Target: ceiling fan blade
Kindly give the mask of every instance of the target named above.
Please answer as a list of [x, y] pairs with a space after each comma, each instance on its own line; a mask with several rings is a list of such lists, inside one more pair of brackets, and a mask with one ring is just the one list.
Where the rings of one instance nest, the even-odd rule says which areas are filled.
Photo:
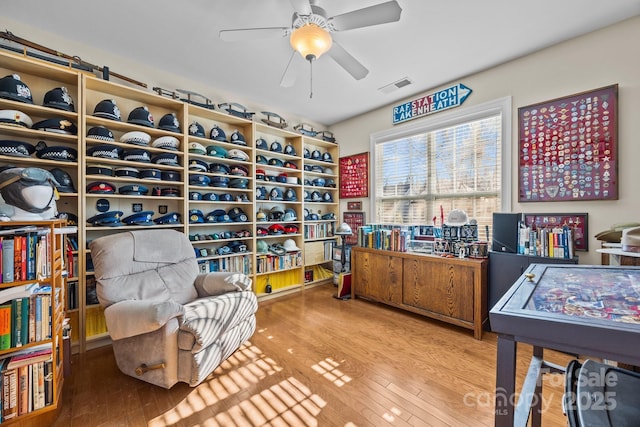
[[282, 27], [272, 27], [268, 28], [254, 28], [242, 29], [220, 30], [219, 35], [220, 39], [224, 41], [242, 41], [278, 37], [285, 37], [290, 28]]
[[397, 2], [393, 0], [384, 3], [356, 10], [332, 17], [329, 20], [336, 31], [341, 31], [358, 28], [381, 24], [398, 21], [402, 10]]
[[334, 40], [331, 49], [326, 53], [357, 80], [364, 78], [369, 72], [369, 70], [350, 54], [340, 45]]
[[296, 51], [294, 50], [286, 67], [284, 71], [280, 82], [280, 86], [285, 87], [292, 87], [295, 82], [297, 75], [296, 68], [294, 65], [295, 57], [298, 56]]
[[298, 15], [310, 15], [312, 12], [311, 6], [309, 0], [290, 0], [292, 6], [295, 11]]

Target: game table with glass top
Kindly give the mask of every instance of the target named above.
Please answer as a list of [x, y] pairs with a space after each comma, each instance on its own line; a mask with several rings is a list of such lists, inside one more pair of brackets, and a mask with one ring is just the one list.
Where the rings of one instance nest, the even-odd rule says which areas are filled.
[[[498, 334], [495, 409], [495, 426], [525, 426], [531, 415], [533, 426], [541, 426], [541, 375], [546, 372], [563, 372], [564, 368], [544, 361], [543, 350], [548, 349], [589, 357], [596, 357], [633, 365], [640, 365], [640, 267], [542, 264], [532, 264], [490, 311], [492, 330]], [[522, 389], [517, 396], [515, 388], [516, 355], [518, 342], [533, 344], [533, 356]]]

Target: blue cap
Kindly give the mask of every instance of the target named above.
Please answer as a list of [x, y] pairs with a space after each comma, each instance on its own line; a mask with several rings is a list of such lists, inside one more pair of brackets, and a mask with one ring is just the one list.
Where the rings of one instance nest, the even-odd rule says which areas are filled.
[[152, 163], [157, 164], [173, 166], [179, 166], [178, 158], [177, 154], [173, 153], [163, 153], [157, 155], [152, 158]]
[[204, 221], [204, 216], [201, 210], [195, 209], [193, 209], [189, 211], [189, 223], [203, 223]]
[[154, 225], [152, 218], [155, 212], [152, 211], [143, 211], [135, 213], [128, 216], [122, 220], [125, 224], [130, 225]]
[[214, 187], [221, 187], [225, 188], [228, 187], [229, 183], [229, 178], [222, 176], [213, 176], [210, 181], [210, 185]]
[[123, 211], [110, 211], [98, 214], [86, 220], [88, 223], [94, 226], [120, 226], [124, 224], [120, 220], [123, 214]]
[[207, 186], [210, 184], [211, 180], [208, 176], [200, 174], [191, 174], [189, 177], [189, 185]]
[[123, 160], [127, 161], [140, 162], [148, 163], [151, 161], [151, 157], [149, 151], [142, 149], [133, 149], [131, 150], [126, 150], [123, 156]]
[[202, 196], [203, 197], [201, 193], [193, 191], [190, 191], [189, 194], [189, 199], [192, 200], [202, 200]]
[[190, 159], [188, 167], [189, 167], [189, 170], [195, 170], [205, 172], [207, 171], [209, 167], [208, 163], [202, 160], [198, 159]]
[[38, 122], [32, 125], [32, 129], [40, 130], [57, 133], [72, 135], [77, 135], [77, 126], [72, 122], [65, 118], [50, 118]]
[[179, 224], [181, 215], [179, 213], [175, 212], [171, 212], [171, 213], [166, 214], [155, 219], [154, 222], [157, 224]]
[[213, 193], [207, 193], [203, 195], [202, 195], [201, 199], [203, 200], [210, 201], [218, 201], [218, 197], [217, 194]]
[[132, 185], [127, 185], [120, 187], [119, 187], [118, 191], [120, 194], [127, 195], [144, 195], [148, 194], [149, 191], [147, 187], [142, 185], [136, 184], [130, 184]]
[[143, 179], [156, 180], [160, 180], [161, 178], [161, 171], [158, 169], [149, 168], [151, 169], [143, 169], [140, 171], [139, 178]]

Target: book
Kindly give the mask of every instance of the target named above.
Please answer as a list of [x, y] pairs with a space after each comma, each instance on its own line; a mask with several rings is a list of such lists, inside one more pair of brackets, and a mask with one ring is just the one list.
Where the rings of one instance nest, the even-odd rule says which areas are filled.
[[33, 368], [33, 409], [35, 410], [43, 408], [45, 406], [44, 383], [44, 362], [40, 361], [32, 364]]
[[51, 359], [52, 353], [52, 349], [51, 345], [47, 343], [12, 353], [5, 366], [9, 369], [12, 369]]
[[14, 281], [14, 242], [13, 238], [9, 238], [5, 237], [3, 240], [2, 263], [3, 269], [3, 283], [10, 283]]
[[27, 413], [31, 411], [30, 404], [31, 402], [29, 398], [29, 379], [29, 369], [28, 365], [24, 365], [17, 369], [18, 377], [18, 415], [22, 415]]
[[11, 305], [12, 314], [11, 323], [11, 347], [20, 347], [23, 345], [28, 343], [27, 334], [28, 336], [28, 307], [29, 297], [22, 297], [11, 300]]
[[45, 383], [44, 386], [44, 390], [45, 406], [53, 404], [53, 393], [54, 395], [53, 386], [53, 361], [50, 359], [44, 362], [44, 379]]
[[37, 236], [35, 232], [29, 232], [27, 236], [26, 265], [26, 280], [36, 280], [36, 240]]
[[18, 416], [18, 377], [17, 370], [13, 369], [5, 369], [2, 370], [0, 377], [2, 382], [2, 417], [3, 421], [9, 420]]
[[21, 281], [23, 272], [22, 269], [22, 254], [23, 236], [19, 235], [14, 235], [14, 265], [13, 263], [14, 274], [13, 281]]
[[13, 287], [0, 290], [0, 304], [10, 301], [14, 299], [23, 297], [27, 297], [38, 291], [41, 286], [37, 283], [29, 283], [29, 284], [13, 286]]
[[3, 350], [11, 348], [11, 303], [0, 305], [0, 350]]

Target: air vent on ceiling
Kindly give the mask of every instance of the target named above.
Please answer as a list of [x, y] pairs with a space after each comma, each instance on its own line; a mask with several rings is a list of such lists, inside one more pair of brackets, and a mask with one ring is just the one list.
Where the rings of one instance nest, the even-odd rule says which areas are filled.
[[405, 77], [401, 79], [377, 89], [384, 93], [389, 93], [409, 85], [413, 83], [413, 82], [410, 78], [406, 77]]

